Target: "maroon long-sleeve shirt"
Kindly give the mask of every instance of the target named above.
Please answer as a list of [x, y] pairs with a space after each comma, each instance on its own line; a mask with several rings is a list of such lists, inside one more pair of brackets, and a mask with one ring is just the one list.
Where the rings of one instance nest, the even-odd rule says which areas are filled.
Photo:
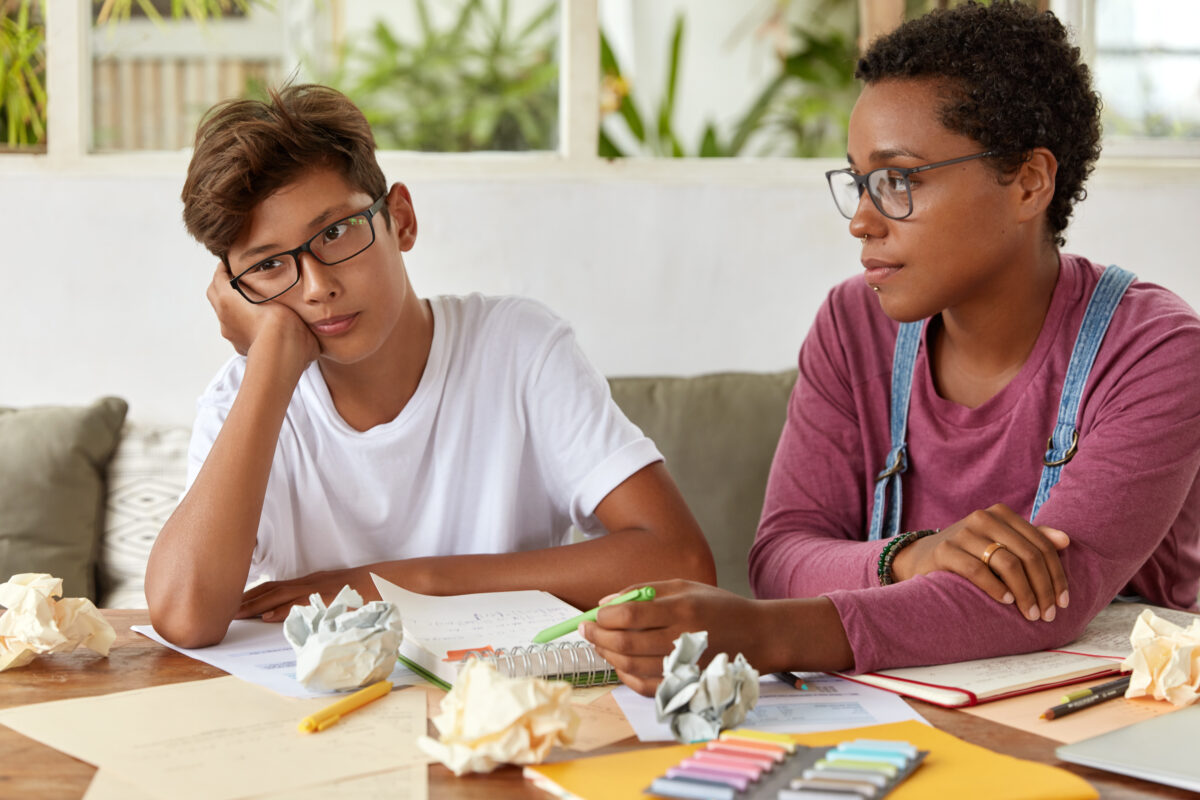
[[[1051, 622], [1028, 621], [1015, 606], [998, 604], [962, 577], [941, 571], [880, 588], [875, 569], [884, 541], [866, 542], [876, 476], [889, 449], [889, 396], [892, 358], [897, 330], [863, 280], [856, 277], [831, 291], [799, 353], [800, 372], [771, 472], [759, 531], [750, 555], [750, 579], [757, 596], [766, 598], [828, 596], [837, 607], [860, 671], [989, 657], [1059, 646], [1075, 638], [1091, 618], [1118, 594], [1136, 594], [1155, 604], [1195, 610], [1200, 575], [1200, 319], [1184, 301], [1159, 286], [1135, 281], [1120, 303], [1086, 384], [1080, 418], [1078, 451], [1033, 522], [1067, 531], [1072, 542], [1061, 555], [1069, 583], [1070, 605]], [[908, 426], [908, 470], [903, 476], [902, 530], [942, 528], [1000, 501], [1028, 518], [1039, 481], [1046, 444], [1056, 419], [1063, 378], [1087, 302], [1101, 268], [1081, 257], [1065, 255], [1043, 328], [1023, 369], [1000, 393], [973, 410], [944, 399], [935, 392], [924, 342], [916, 363]]]

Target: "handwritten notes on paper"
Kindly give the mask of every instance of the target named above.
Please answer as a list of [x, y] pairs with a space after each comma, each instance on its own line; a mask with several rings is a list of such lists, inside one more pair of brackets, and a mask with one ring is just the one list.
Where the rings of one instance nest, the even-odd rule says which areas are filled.
[[288, 796], [304, 788], [426, 763], [414, 743], [426, 731], [425, 693], [412, 690], [395, 691], [351, 715], [317, 737], [298, 733], [296, 722], [328, 704], [327, 699], [294, 700], [277, 696], [231, 676], [91, 697], [30, 705], [0, 711], [0, 722], [29, 737], [95, 765], [151, 795], [194, 800], [226, 800], [278, 793]]
[[[400, 647], [400, 656], [431, 674], [447, 688], [455, 682], [460, 664], [445, 661], [449, 652], [528, 645], [538, 631], [579, 613], [577, 609], [548, 593], [530, 590], [471, 594], [452, 596], [427, 596], [411, 592], [374, 575], [373, 579], [382, 599], [392, 603], [400, 610], [405, 636]], [[560, 642], [583, 642], [577, 631], [561, 638]]]
[[[382, 597], [393, 603], [400, 609], [406, 635], [415, 637], [424, 648], [440, 654], [452, 650], [529, 644], [537, 631], [578, 613], [577, 609], [547, 593], [533, 590], [432, 597], [411, 592], [375, 577], [376, 585]], [[578, 633], [572, 633], [563, 640], [580, 640]]]
[[1057, 650], [1057, 651], [1118, 658], [1128, 657], [1132, 651], [1130, 636], [1137, 619], [1148, 609], [1159, 617], [1180, 626], [1187, 626], [1198, 619], [1197, 614], [1138, 603], [1114, 602], [1102, 610], [1093, 620], [1079, 639]]

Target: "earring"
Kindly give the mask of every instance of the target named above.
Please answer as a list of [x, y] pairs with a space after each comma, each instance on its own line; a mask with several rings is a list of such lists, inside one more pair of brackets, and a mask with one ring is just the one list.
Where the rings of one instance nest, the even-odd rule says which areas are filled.
[[861, 237], [862, 242], [866, 243], [870, 237], [869, 235], [865, 234]]

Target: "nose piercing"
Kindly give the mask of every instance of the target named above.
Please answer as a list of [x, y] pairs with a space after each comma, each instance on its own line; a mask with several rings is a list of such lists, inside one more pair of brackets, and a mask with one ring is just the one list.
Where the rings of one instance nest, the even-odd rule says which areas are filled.
[[864, 234], [861, 238], [861, 240], [865, 243], [870, 238], [869, 235]]

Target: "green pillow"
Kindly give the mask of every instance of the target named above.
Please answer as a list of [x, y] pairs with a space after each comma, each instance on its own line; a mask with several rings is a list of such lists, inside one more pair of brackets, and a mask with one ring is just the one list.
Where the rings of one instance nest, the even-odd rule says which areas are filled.
[[798, 372], [793, 369], [771, 373], [736, 372], [686, 377], [638, 377], [609, 379], [615, 401], [634, 424], [656, 443], [671, 474], [705, 534], [715, 559], [719, 586], [750, 597], [747, 556], [757, 530], [770, 466], [787, 413], [787, 403]]
[[105, 469], [116, 447], [127, 409], [125, 400], [108, 396], [87, 407], [34, 407], [22, 409], [0, 408], [0, 582], [17, 573], [49, 573], [63, 580], [64, 596], [96, 599], [94, 576], [97, 546], [102, 529], [105, 503]]

